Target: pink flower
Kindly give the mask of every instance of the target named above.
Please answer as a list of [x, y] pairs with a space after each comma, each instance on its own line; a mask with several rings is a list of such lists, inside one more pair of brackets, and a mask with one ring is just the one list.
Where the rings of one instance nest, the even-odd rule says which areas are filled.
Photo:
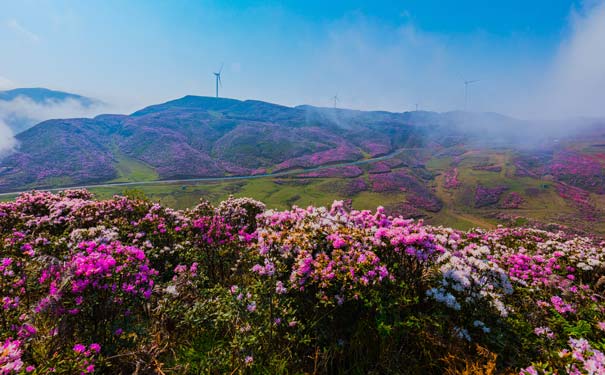
[[277, 281], [276, 284], [276, 293], [279, 294], [283, 294], [287, 292], [287, 290], [284, 286], [282, 281]]
[[74, 352], [78, 353], [79, 354], [84, 353], [82, 352], [86, 351], [86, 346], [82, 344], [76, 344], [73, 348]]

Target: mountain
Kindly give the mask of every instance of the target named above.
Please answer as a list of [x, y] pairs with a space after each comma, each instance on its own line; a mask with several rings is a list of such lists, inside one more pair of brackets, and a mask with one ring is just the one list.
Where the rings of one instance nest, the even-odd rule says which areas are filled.
[[324, 164], [359, 160], [366, 155], [374, 156], [386, 153], [409, 142], [414, 142], [411, 137], [413, 130], [400, 116], [392, 115], [360, 113], [362, 117], [355, 121], [347, 121], [345, 133], [339, 122], [351, 115], [347, 112], [333, 113], [313, 108], [292, 108], [254, 100], [243, 101], [228, 99], [187, 96], [180, 99], [148, 107], [127, 116], [99, 116], [92, 119], [70, 119], [45, 121], [18, 135], [19, 150], [0, 161], [0, 189], [7, 190], [19, 187], [83, 184], [119, 178], [121, 166], [134, 163], [147, 168], [161, 179], [213, 176], [242, 175], [316, 166]]
[[43, 88], [18, 88], [5, 91], [0, 91], [0, 120], [6, 123], [15, 135], [16, 134], [42, 121], [61, 116], [77, 116], [90, 115], [96, 109], [103, 106], [105, 104], [98, 100], [75, 94]]
[[[18, 149], [0, 161], [0, 192], [29, 189], [105, 183], [258, 175], [289, 171], [299, 175], [270, 179], [254, 186], [275, 193], [275, 200], [270, 196], [258, 197], [279, 205], [305, 204], [305, 196], [352, 199], [354, 205], [374, 206], [379, 198], [391, 212], [436, 219], [448, 225], [480, 225], [524, 215], [546, 222], [552, 221], [584, 226], [605, 215], [605, 122], [596, 118], [553, 123], [524, 121], [493, 113], [446, 112], [440, 113], [426, 111], [397, 113], [381, 111], [362, 111], [308, 106], [288, 107], [260, 101], [192, 96], [146, 107], [129, 115], [102, 115], [91, 118], [56, 119], [44, 121], [17, 135]], [[246, 180], [226, 188], [231, 192], [248, 185]]]

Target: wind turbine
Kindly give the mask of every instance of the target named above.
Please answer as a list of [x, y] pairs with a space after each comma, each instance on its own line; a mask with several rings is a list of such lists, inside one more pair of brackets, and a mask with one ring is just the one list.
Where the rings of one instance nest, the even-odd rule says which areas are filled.
[[221, 64], [221, 66], [218, 72], [214, 72], [216, 83], [216, 98], [220, 97], [219, 96], [219, 83], [222, 88], [221, 74], [223, 67], [224, 64]]
[[337, 94], [332, 97], [334, 104], [334, 108], [336, 108], [337, 104], [340, 100], [338, 96], [338, 94]]
[[471, 84], [481, 81], [482, 80], [464, 80], [465, 90], [465, 104], [464, 108], [466, 112], [467, 111], [468, 93], [468, 86]]

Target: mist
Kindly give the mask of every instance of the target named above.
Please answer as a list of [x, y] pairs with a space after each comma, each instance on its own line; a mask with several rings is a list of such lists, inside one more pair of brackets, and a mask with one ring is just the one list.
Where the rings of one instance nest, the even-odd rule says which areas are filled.
[[93, 117], [100, 114], [111, 113], [122, 113], [123, 108], [118, 108], [102, 102], [96, 102], [91, 105], [87, 105], [75, 99], [57, 100], [47, 100], [39, 102], [23, 96], [20, 96], [12, 100], [0, 100], [0, 157], [5, 156], [17, 148], [18, 143], [15, 137], [18, 133], [22, 132], [39, 123], [51, 119]]
[[605, 105], [603, 101], [603, 96], [605, 89], [605, 2], [592, 2], [582, 9], [572, 11], [570, 18], [570, 32], [567, 38], [562, 42], [542, 88], [540, 95], [543, 101], [537, 105], [546, 117], [562, 118], [571, 116], [600, 117], [605, 116]]
[[15, 147], [17, 143], [15, 138], [13, 132], [9, 126], [7, 125], [0, 119], [0, 157], [1, 157], [11, 152]]
[[[314, 85], [310, 88], [300, 81], [299, 102], [322, 106], [331, 107], [331, 96], [338, 94], [340, 107], [369, 110], [413, 111], [417, 103], [420, 110], [445, 112], [465, 109], [472, 112], [494, 112], [531, 121], [534, 127], [546, 130], [564, 126], [561, 121], [573, 122], [575, 117], [605, 117], [605, 107], [602, 98], [605, 82], [605, 2], [587, 2], [577, 9], [570, 8], [567, 25], [562, 26], [560, 42], [555, 41], [538, 59], [533, 51], [531, 36], [522, 34], [503, 36], [480, 31], [456, 36], [426, 31], [411, 18], [396, 25], [386, 25], [362, 14], [354, 14], [328, 25], [325, 39], [310, 58], [309, 76], [304, 77]], [[464, 80], [480, 80], [469, 86], [468, 104], [465, 103]]]

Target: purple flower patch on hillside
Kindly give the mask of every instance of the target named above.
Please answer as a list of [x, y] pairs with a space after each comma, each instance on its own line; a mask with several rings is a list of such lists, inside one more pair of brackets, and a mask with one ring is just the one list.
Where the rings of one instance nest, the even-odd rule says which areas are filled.
[[477, 185], [474, 196], [474, 204], [476, 208], [484, 207], [496, 204], [499, 200], [501, 196], [504, 191], [508, 190], [508, 187], [504, 186], [499, 186], [490, 188], [482, 185]]
[[387, 173], [391, 171], [391, 169], [388, 163], [384, 162], [380, 162], [372, 163], [369, 167], [369, 172], [370, 174], [374, 174]]

